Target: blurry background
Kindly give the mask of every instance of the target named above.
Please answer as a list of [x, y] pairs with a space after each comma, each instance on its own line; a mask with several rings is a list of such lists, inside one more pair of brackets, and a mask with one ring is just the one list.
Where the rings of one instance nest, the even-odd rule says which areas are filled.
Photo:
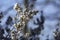
[[[60, 27], [59, 23], [60, 25], [60, 0], [36, 0], [35, 4], [34, 5], [34, 9], [39, 11], [43, 10], [43, 14], [45, 18], [44, 26], [44, 30], [42, 30], [40, 35], [39, 36], [40, 40], [46, 40], [48, 38], [50, 40], [55, 40], [53, 34], [53, 33], [57, 28], [60, 28], [59, 25]], [[0, 35], [2, 39], [1, 33], [3, 30], [1, 29], [4, 29], [4, 33], [3, 36], [6, 37], [8, 34], [6, 31], [6, 28], [8, 28], [11, 30], [13, 27], [12, 26], [14, 23], [13, 17], [14, 18], [16, 14], [16, 12], [17, 11], [13, 10], [13, 7], [15, 3], [19, 3], [19, 6], [20, 4], [23, 8], [23, 0], [0, 0]], [[33, 16], [33, 18], [29, 23], [28, 25], [30, 26], [28, 27], [33, 29], [38, 28], [36, 27], [38, 26], [33, 24], [33, 20], [36, 20], [36, 18], [41, 18], [39, 17], [40, 15], [40, 11], [37, 15]], [[7, 30], [10, 31], [8, 29]], [[8, 22], [9, 22], [9, 23], [8, 24]], [[33, 26], [33, 27], [32, 28], [32, 26]], [[1, 32], [1, 30], [2, 30], [2, 31]], [[7, 39], [5, 39], [5, 40], [6, 40]], [[8, 38], [8, 40], [9, 40], [9, 39]], [[60, 30], [60, 29], [59, 29], [59, 30]]]

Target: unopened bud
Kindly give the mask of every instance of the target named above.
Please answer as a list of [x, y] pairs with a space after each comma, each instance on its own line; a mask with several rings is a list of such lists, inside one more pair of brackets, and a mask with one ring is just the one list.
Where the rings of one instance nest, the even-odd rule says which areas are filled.
[[18, 3], [15, 4], [13, 9], [16, 10], [19, 8]]
[[12, 26], [16, 27], [18, 25], [15, 24]]

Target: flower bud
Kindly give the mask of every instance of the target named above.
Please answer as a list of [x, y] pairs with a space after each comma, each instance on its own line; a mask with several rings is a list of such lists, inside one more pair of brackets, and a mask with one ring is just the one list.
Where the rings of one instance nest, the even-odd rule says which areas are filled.
[[16, 9], [20, 8], [17, 2], [14, 6], [14, 10], [18, 10]]

